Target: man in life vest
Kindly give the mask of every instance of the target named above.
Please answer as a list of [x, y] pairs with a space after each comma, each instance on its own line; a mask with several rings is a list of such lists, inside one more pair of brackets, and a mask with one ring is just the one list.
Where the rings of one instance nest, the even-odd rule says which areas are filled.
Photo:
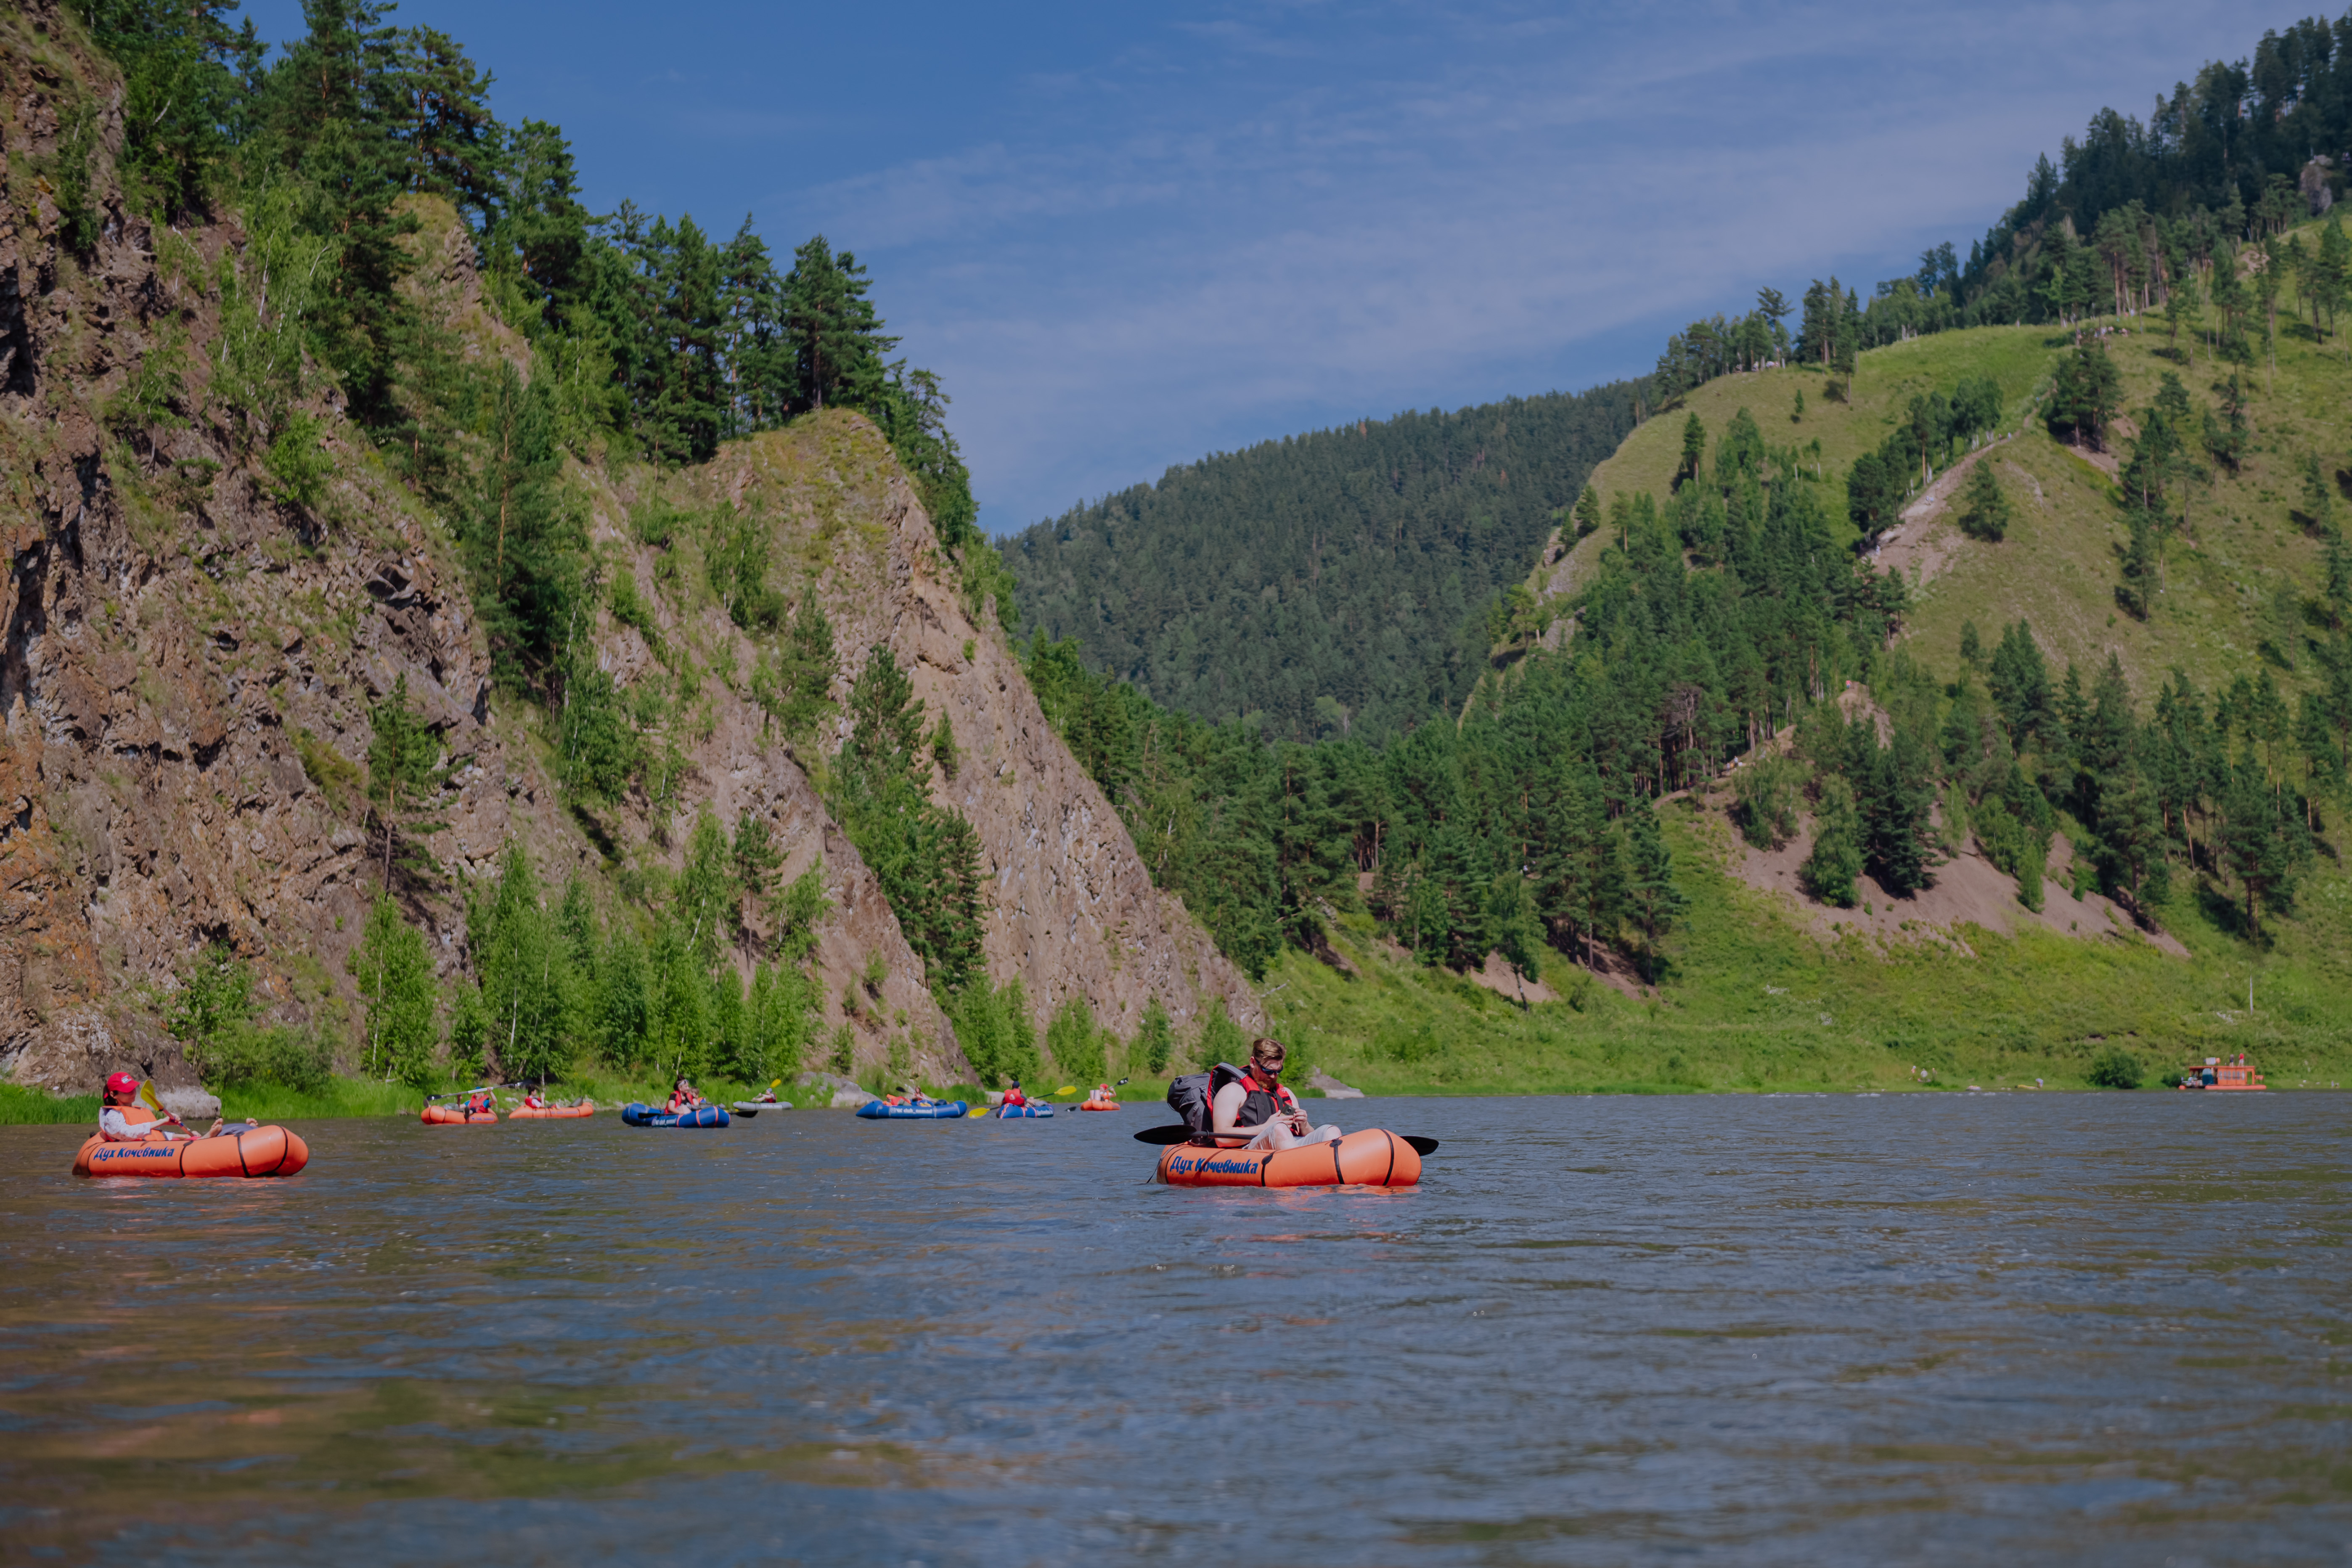
[[522, 1108], [542, 1110], [547, 1108], [547, 1103], [540, 1089], [534, 1088], [527, 1091], [521, 1102]]
[[1028, 1103], [1018, 1079], [1012, 1079], [1000, 1102], [1003, 1107], [1022, 1107]]
[[1280, 1042], [1261, 1037], [1253, 1042], [1248, 1070], [1241, 1077], [1227, 1082], [1216, 1091], [1212, 1102], [1212, 1130], [1223, 1143], [1232, 1137], [1247, 1137], [1241, 1148], [1281, 1150], [1317, 1142], [1337, 1142], [1342, 1134], [1336, 1125], [1312, 1127], [1295, 1096], [1279, 1082], [1286, 1053]]
[[667, 1111], [672, 1114], [682, 1114], [699, 1107], [703, 1102], [701, 1097], [694, 1090], [687, 1078], [681, 1074], [676, 1080], [667, 1105]]
[[[170, 1139], [193, 1139], [200, 1135], [186, 1131], [179, 1117], [169, 1113], [159, 1121], [152, 1112], [135, 1103], [141, 1081], [131, 1074], [119, 1072], [110, 1075], [104, 1080], [99, 1135], [107, 1142], [141, 1142], [153, 1135]], [[224, 1123], [217, 1118], [204, 1137], [218, 1135]], [[183, 1128], [175, 1133], [171, 1128]]]
[[1098, 1084], [1088, 1095], [1088, 1101], [1092, 1103], [1108, 1104], [1113, 1102], [1114, 1097], [1112, 1087], [1107, 1084]]

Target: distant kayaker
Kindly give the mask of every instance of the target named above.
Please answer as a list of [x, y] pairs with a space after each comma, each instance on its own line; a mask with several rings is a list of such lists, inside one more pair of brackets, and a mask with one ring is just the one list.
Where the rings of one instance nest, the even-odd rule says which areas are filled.
[[547, 1102], [539, 1089], [533, 1089], [527, 1091], [521, 1102], [522, 1108], [536, 1110], [547, 1109]]
[[1223, 1137], [1250, 1135], [1244, 1148], [1284, 1149], [1317, 1142], [1337, 1142], [1342, 1134], [1336, 1125], [1313, 1127], [1294, 1095], [1279, 1082], [1287, 1052], [1278, 1041], [1260, 1037], [1253, 1042], [1248, 1069], [1240, 1079], [1230, 1080], [1218, 1089], [1212, 1102], [1212, 1131]]
[[[135, 1104], [141, 1080], [131, 1075], [119, 1072], [109, 1076], [103, 1085], [100, 1133], [106, 1142], [139, 1142], [154, 1135], [169, 1139], [194, 1139], [200, 1135], [185, 1131], [179, 1116], [167, 1113], [163, 1118], [133, 1122], [125, 1112]], [[224, 1123], [217, 1118], [204, 1137], [218, 1134]], [[183, 1128], [176, 1133], [170, 1128]]]
[[476, 1091], [465, 1103], [464, 1113], [468, 1117], [486, 1115], [495, 1115], [495, 1101], [488, 1089]]
[[1019, 1080], [1013, 1079], [1004, 1093], [1001, 1102], [1002, 1106], [1013, 1107], [1025, 1106], [1028, 1102], [1022, 1089]]
[[692, 1087], [686, 1076], [680, 1075], [676, 1080], [667, 1105], [669, 1114], [680, 1114], [696, 1109], [703, 1103], [702, 1099]]

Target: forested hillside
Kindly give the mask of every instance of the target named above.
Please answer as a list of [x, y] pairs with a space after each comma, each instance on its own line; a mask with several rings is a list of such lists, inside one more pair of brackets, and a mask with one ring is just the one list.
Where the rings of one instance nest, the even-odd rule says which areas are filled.
[[[1839, 1028], [1888, 1028], [1888, 1048], [1935, 1049], [1947, 1066], [2021, 1053], [2086, 1073], [2097, 1048], [2140, 1050], [2206, 1038], [2218, 973], [2252, 963], [2288, 994], [2264, 1025], [2301, 1050], [2347, 984], [2336, 836], [2352, 730], [2352, 560], [2341, 531], [2348, 381], [2337, 332], [2352, 246], [2330, 213], [2340, 172], [2324, 159], [2283, 180], [2273, 138], [2182, 131], [2177, 114], [2153, 142], [2161, 214], [2097, 184], [2081, 151], [1997, 230], [2010, 260], [1967, 269], [1941, 250], [1865, 307], [1832, 282], [1788, 297], [1767, 287], [1748, 321], [1678, 334], [1647, 390], [1659, 400], [1494, 613], [1490, 670], [1458, 717], [1375, 749], [1343, 737], [1262, 747], [1241, 726], [1207, 727], [1087, 669], [1084, 642], [1030, 652], [1039, 692], [1133, 823], [1149, 858], [1244, 961], [1310, 994], [1307, 1015], [1378, 1033], [1418, 1013], [1392, 1058], [1411, 1078], [1446, 1056], [1451, 1003], [1407, 983], [1412, 960], [1433, 970], [1644, 977], [1662, 1005], [1709, 1021], [1680, 1039], [1695, 1081], [1769, 1081], [1740, 1044], [1741, 991], [1780, 994], [1809, 963], [1800, 931], [1836, 939], [1840, 963], [1895, 963], [1888, 977], [1837, 979], [1878, 999]], [[2015, 958], [2105, 1000], [2087, 1015], [1995, 980]], [[2252, 110], [2222, 65], [2200, 72], [2197, 112], [2227, 131]], [[1936, 987], [1979, 994], [1983, 1018], [1926, 1021]], [[1306, 951], [1381, 980], [1370, 991], [1332, 990]], [[1392, 1070], [1359, 1038], [1328, 1046], [1376, 1077]], [[2298, 28], [2304, 60], [2342, 29]], [[1544, 1048], [1501, 1078], [1543, 1077]], [[1810, 1037], [1801, 1049], [1824, 1063], [1843, 1047]], [[2097, 1047], [2118, 1018], [2135, 1046]], [[1528, 1026], [1562, 1045], [1582, 1026]]]
[[1004, 545], [1024, 620], [1051, 638], [1074, 638], [1087, 665], [1130, 682], [1161, 705], [1213, 721], [1248, 716], [1270, 738], [1297, 741], [1350, 734], [1381, 741], [1458, 705], [1475, 677], [1488, 636], [1485, 613], [1597, 464], [1633, 426], [1632, 388], [1614, 385], [1342, 426], [1202, 459], [1016, 535]]

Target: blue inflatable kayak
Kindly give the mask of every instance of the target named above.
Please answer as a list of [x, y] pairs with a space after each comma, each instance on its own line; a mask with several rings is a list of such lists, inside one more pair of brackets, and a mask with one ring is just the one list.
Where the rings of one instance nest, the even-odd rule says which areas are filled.
[[855, 1113], [860, 1118], [876, 1120], [891, 1119], [924, 1119], [932, 1120], [959, 1119], [967, 1116], [968, 1106], [962, 1101], [913, 1105], [890, 1105], [877, 1099], [860, 1105]]
[[730, 1125], [730, 1116], [726, 1109], [714, 1105], [704, 1105], [688, 1112], [674, 1114], [633, 1101], [622, 1109], [622, 1119], [625, 1125], [659, 1128], [677, 1127], [698, 1128], [709, 1127], [725, 1127]]
[[1031, 1103], [1020, 1106], [1000, 1106], [991, 1110], [988, 1114], [1003, 1119], [1049, 1118], [1054, 1115], [1054, 1108], [1049, 1104]]

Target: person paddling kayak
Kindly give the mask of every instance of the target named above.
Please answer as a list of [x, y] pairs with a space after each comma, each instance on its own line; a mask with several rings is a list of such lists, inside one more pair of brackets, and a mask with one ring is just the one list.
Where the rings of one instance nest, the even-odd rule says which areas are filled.
[[[221, 1131], [224, 1122], [217, 1118], [206, 1133], [199, 1135], [187, 1131], [178, 1116], [169, 1113], [158, 1121], [147, 1112], [148, 1120], [133, 1121], [127, 1113], [134, 1106], [141, 1081], [131, 1074], [117, 1072], [104, 1079], [99, 1135], [107, 1142], [140, 1142], [155, 1135], [170, 1140], [215, 1136]], [[169, 1130], [175, 1127], [183, 1130], [175, 1132]]]
[[1261, 1037], [1253, 1041], [1248, 1071], [1217, 1089], [1212, 1102], [1211, 1130], [1221, 1138], [1248, 1136], [1242, 1148], [1281, 1150], [1313, 1142], [1335, 1142], [1342, 1136], [1337, 1125], [1312, 1127], [1295, 1096], [1279, 1082], [1287, 1052], [1278, 1041]]
[[676, 1080], [667, 1103], [667, 1111], [671, 1114], [681, 1114], [699, 1107], [705, 1102], [684, 1075], [680, 1075]]
[[1002, 1099], [1001, 1105], [1008, 1107], [1015, 1107], [1025, 1106], [1028, 1102], [1018, 1079], [1012, 1079]]

